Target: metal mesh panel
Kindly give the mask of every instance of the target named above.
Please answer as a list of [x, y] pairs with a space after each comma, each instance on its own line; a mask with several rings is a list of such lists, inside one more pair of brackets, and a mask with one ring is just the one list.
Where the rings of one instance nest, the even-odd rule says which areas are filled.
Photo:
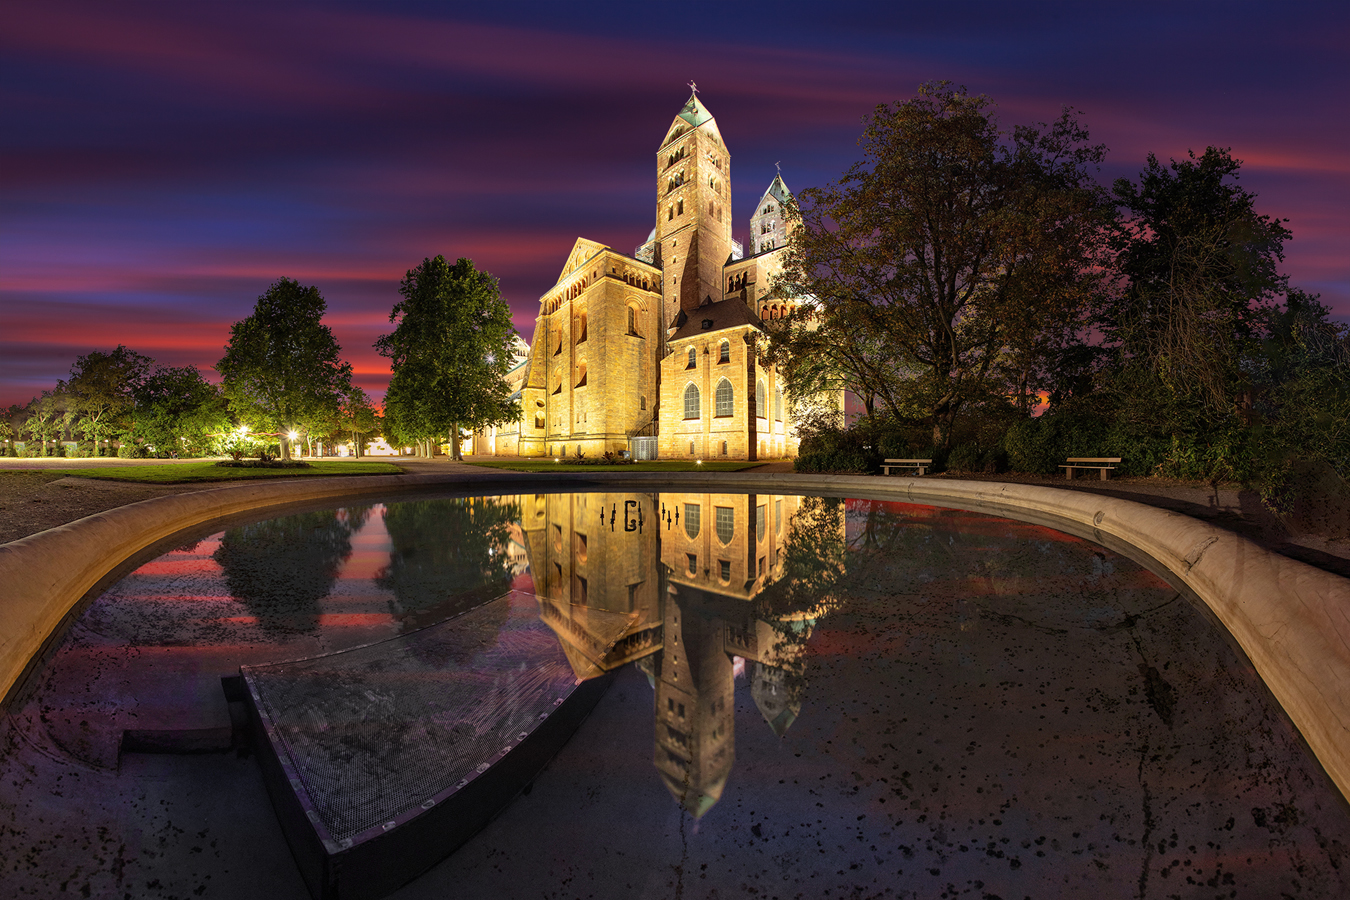
[[343, 847], [430, 807], [438, 796], [457, 791], [518, 744], [572, 692], [578, 681], [551, 629], [541, 621], [535, 596], [513, 592], [453, 619], [401, 637], [339, 653], [291, 662], [243, 669], [270, 738], [298, 796], [324, 837]]

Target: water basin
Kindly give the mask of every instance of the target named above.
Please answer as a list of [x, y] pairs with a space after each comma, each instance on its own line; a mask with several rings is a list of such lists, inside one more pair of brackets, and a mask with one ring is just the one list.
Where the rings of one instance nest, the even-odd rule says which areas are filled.
[[530, 596], [576, 678], [613, 677], [609, 692], [526, 793], [450, 857], [393, 896], [820, 897], [1345, 896], [1350, 823], [1344, 803], [1243, 657], [1178, 590], [1121, 555], [1058, 531], [974, 513], [876, 501], [751, 494], [599, 493], [483, 497], [392, 503], [304, 513], [214, 533], [143, 566], [92, 603], [66, 635], [27, 702], [6, 717], [0, 771], [6, 782], [0, 830], [1, 885], [42, 894], [58, 883], [99, 896], [307, 897], [252, 758], [230, 751], [232, 727], [219, 680], [240, 670], [369, 645], [449, 619], [510, 591]]

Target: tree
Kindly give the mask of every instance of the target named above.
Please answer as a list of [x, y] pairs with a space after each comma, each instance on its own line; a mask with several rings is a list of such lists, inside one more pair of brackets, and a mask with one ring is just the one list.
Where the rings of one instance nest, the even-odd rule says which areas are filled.
[[1105, 155], [1068, 110], [1054, 123], [1000, 130], [987, 100], [944, 82], [922, 86], [914, 100], [877, 108], [860, 141], [865, 158], [848, 169], [837, 184], [802, 191], [797, 206], [802, 225], [790, 235], [784, 271], [775, 288], [785, 295], [808, 297], [797, 313], [769, 326], [771, 359], [780, 364], [795, 395], [846, 383], [897, 418], [931, 421], [935, 446], [948, 450], [955, 421], [965, 406], [995, 394], [1017, 394], [1025, 409], [1046, 367], [1037, 361], [1082, 326], [1088, 299], [1096, 293], [1110, 203], [1088, 173]]
[[176, 454], [205, 455], [214, 438], [229, 429], [229, 417], [221, 390], [205, 380], [195, 366], [182, 367], [157, 367], [133, 392], [135, 407], [133, 415], [136, 437], [143, 442]]
[[290, 433], [303, 429], [308, 421], [336, 411], [350, 384], [351, 364], [340, 359], [341, 350], [330, 329], [321, 322], [327, 305], [316, 287], [304, 287], [292, 279], [281, 278], [259, 297], [252, 316], [233, 324], [224, 357], [214, 366], [223, 378], [223, 389], [232, 412], [254, 428], [281, 432], [281, 457], [288, 460], [290, 453]]
[[155, 361], [120, 344], [110, 353], [94, 352], [76, 359], [69, 382], [58, 382], [58, 393], [64, 393], [67, 399], [66, 411], [72, 430], [82, 430], [97, 447], [100, 441], [130, 431], [136, 393], [148, 376]]
[[392, 376], [385, 400], [386, 428], [402, 442], [419, 442], [449, 434], [454, 459], [460, 459], [460, 428], [473, 430], [519, 418], [519, 404], [512, 400], [504, 377], [512, 365], [515, 333], [508, 304], [500, 296], [495, 277], [475, 269], [471, 260], [461, 258], [452, 266], [440, 255], [407, 272], [400, 286], [401, 301], [395, 304], [389, 318], [397, 328], [377, 340], [375, 348], [392, 362]]
[[[28, 406], [28, 416], [23, 424], [24, 431], [33, 438], [43, 440], [43, 456], [49, 455], [47, 444], [49, 440], [54, 440], [61, 434], [65, 409], [65, 397], [51, 391], [44, 391], [41, 397], [34, 399]], [[27, 455], [33, 455], [29, 447]]]
[[1113, 237], [1120, 271], [1128, 280], [1127, 287], [1103, 307], [1097, 325], [1117, 354], [1118, 382], [1134, 400], [1122, 402], [1137, 418], [1168, 423], [1173, 431], [1210, 428], [1235, 415], [1237, 395], [1248, 386], [1241, 360], [1255, 351], [1266, 312], [1287, 283], [1277, 269], [1290, 233], [1279, 219], [1255, 213], [1255, 195], [1236, 184], [1241, 163], [1226, 149], [1208, 147], [1203, 154], [1164, 165], [1151, 153], [1137, 184], [1123, 178], [1116, 181], [1112, 193], [1126, 215]]
[[366, 437], [378, 431], [377, 415], [369, 397], [364, 390], [353, 385], [344, 399], [340, 412], [341, 425], [343, 430], [350, 435], [353, 445], [355, 458], [361, 458], [364, 441]]

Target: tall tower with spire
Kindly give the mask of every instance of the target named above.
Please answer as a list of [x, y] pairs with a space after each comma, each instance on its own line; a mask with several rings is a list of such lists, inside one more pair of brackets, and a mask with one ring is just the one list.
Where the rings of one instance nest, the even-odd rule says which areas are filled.
[[709, 300], [722, 299], [722, 274], [732, 249], [731, 225], [730, 158], [713, 116], [699, 100], [696, 87], [691, 83], [691, 97], [673, 120], [657, 152], [657, 201], [655, 235], [656, 264], [663, 269], [663, 326], [670, 327], [681, 311], [690, 311]]

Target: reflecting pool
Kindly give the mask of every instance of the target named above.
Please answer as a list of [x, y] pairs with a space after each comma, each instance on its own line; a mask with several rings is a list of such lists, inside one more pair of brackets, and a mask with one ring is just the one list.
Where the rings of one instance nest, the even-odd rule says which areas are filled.
[[93, 602], [65, 636], [26, 703], [5, 717], [0, 762], [0, 884], [7, 895], [65, 890], [95, 896], [305, 897], [252, 759], [228, 751], [232, 729], [219, 678], [256, 665], [354, 648], [443, 621], [513, 590], [538, 597], [526, 612], [548, 627], [578, 679], [613, 672], [614, 683], [586, 722], [527, 792], [458, 852], [393, 896], [690, 897], [1336, 897], [1350, 895], [1350, 813], [1249, 665], [1178, 591], [1120, 554], [1050, 529], [974, 513], [877, 501], [772, 495], [668, 493], [530, 494], [401, 502], [305, 513], [213, 533], [144, 565]]

